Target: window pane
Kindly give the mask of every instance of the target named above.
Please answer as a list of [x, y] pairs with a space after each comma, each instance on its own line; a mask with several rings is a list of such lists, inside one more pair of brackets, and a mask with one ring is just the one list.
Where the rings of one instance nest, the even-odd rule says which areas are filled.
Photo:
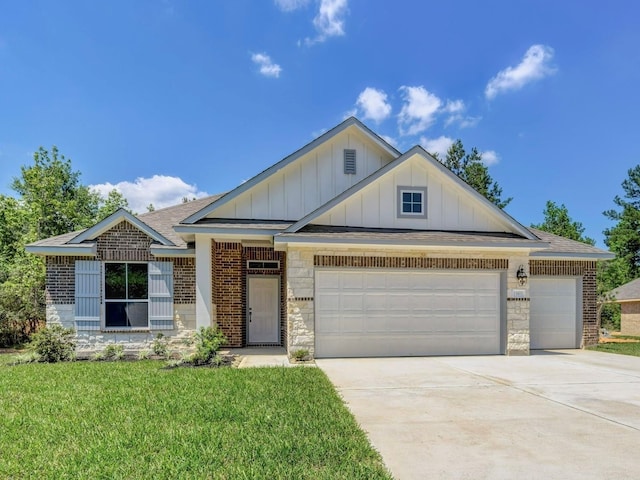
[[405, 213], [411, 213], [412, 211], [412, 207], [411, 203], [403, 203], [402, 206], [402, 212]]
[[105, 321], [105, 327], [124, 327], [128, 326], [126, 311], [126, 302], [107, 302], [105, 305], [105, 312], [106, 316]]
[[127, 317], [129, 326], [134, 327], [148, 327], [148, 302], [129, 302], [127, 305]]
[[126, 299], [126, 275], [125, 264], [107, 263], [105, 266], [105, 298], [110, 299]]
[[422, 201], [422, 194], [420, 193], [413, 193], [413, 202], [416, 203], [421, 203]]
[[405, 202], [411, 202], [411, 193], [409, 192], [403, 192], [402, 195], [402, 201]]
[[420, 203], [415, 203], [417, 204], [413, 204], [413, 213], [421, 213], [422, 211], [422, 207]]
[[147, 264], [127, 264], [128, 276], [128, 299], [148, 299], [148, 281]]

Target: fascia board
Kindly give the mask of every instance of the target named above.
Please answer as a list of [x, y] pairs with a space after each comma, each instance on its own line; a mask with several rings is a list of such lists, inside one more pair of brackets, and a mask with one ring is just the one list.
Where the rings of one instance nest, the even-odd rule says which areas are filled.
[[164, 245], [171, 246], [175, 246], [175, 244], [162, 235], [145, 223], [123, 209], [120, 209], [93, 226], [85, 230], [68, 242], [70, 244], [78, 244], [88, 240], [92, 240], [99, 236], [123, 220], [127, 221], [154, 240]]
[[320, 145], [328, 141], [348, 128], [354, 126], [378, 145], [394, 157], [400, 156], [400, 152], [371, 130], [354, 117], [351, 117], [312, 141], [306, 145], [236, 188], [202, 209], [183, 220], [180, 224], [193, 224], [205, 217], [213, 211], [234, 199], [240, 195], [271, 176], [276, 172], [287, 166], [311, 151]]
[[96, 244], [85, 244], [83, 245], [47, 246], [27, 245], [24, 250], [29, 253], [41, 256], [95, 256], [97, 252], [97, 248]]

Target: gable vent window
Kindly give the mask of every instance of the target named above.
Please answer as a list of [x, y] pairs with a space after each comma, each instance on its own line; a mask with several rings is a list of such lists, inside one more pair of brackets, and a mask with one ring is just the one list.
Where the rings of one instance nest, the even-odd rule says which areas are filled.
[[356, 174], [356, 149], [344, 149], [344, 174]]
[[280, 267], [280, 261], [247, 261], [247, 268], [253, 270], [278, 270]]
[[427, 218], [427, 205], [426, 201], [427, 197], [427, 189], [424, 187], [405, 187], [399, 186], [397, 189], [397, 218]]

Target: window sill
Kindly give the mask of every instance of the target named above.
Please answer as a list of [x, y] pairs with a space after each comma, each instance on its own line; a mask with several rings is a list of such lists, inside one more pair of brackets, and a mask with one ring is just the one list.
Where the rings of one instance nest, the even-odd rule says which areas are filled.
[[103, 327], [100, 332], [109, 333], [149, 333], [151, 329], [147, 327], [139, 328], [133, 328], [119, 327], [115, 328]]

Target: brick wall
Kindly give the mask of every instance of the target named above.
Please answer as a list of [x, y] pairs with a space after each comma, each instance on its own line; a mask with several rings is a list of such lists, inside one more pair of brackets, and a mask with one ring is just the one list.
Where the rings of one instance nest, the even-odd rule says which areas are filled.
[[443, 269], [489, 269], [506, 270], [508, 267], [508, 259], [478, 258], [442, 258], [420, 257], [393, 257], [334, 255], [314, 255], [314, 266], [326, 267], [389, 268]]
[[244, 271], [242, 259], [242, 244], [238, 242], [218, 242], [212, 241], [212, 301], [216, 308], [216, 322], [226, 337], [230, 347], [243, 347], [246, 331], [244, 318], [244, 302], [243, 281]]
[[625, 335], [632, 335], [636, 336], [640, 335], [640, 302], [621, 302], [621, 333]]
[[[46, 300], [48, 305], [57, 304], [75, 304], [75, 260], [122, 261], [169, 261], [162, 258], [155, 258], [148, 249], [152, 242], [151, 238], [126, 221], [123, 221], [97, 238], [97, 253], [95, 258], [74, 256], [47, 256], [45, 261], [46, 267]], [[175, 258], [170, 260], [174, 265], [174, 304], [195, 304], [195, 258]]]
[[[227, 338], [229, 347], [241, 347], [246, 345], [247, 341], [246, 321], [247, 285], [247, 275], [279, 275], [281, 279], [280, 304], [281, 344], [284, 344], [286, 337], [286, 284], [284, 280], [284, 274], [286, 267], [286, 257], [284, 252], [275, 252], [272, 247], [244, 247], [238, 242], [218, 242], [212, 241], [212, 300], [216, 310], [216, 322]], [[267, 260], [280, 262], [280, 270], [248, 270], [246, 266], [248, 260]]]
[[597, 321], [597, 300], [596, 277], [596, 261], [545, 260], [531, 260], [529, 265], [530, 271], [530, 275], [559, 276], [578, 276], [582, 277], [582, 302], [583, 310], [582, 314], [583, 330], [583, 346], [589, 346], [598, 344], [599, 328]]

